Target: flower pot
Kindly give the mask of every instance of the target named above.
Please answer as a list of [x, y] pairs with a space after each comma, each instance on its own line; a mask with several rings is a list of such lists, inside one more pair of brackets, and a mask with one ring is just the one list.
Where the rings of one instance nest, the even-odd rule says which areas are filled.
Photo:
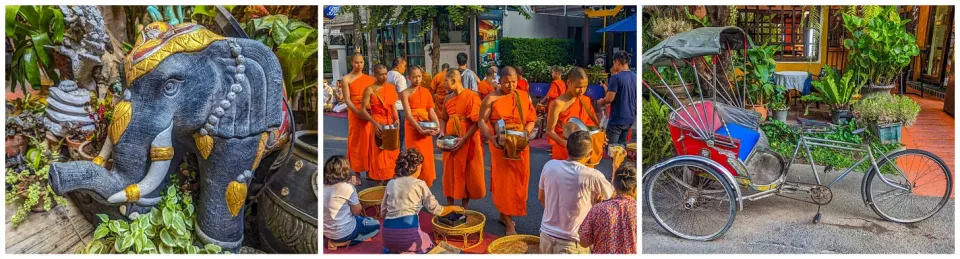
[[79, 159], [86, 160], [92, 160], [98, 155], [99, 151], [94, 148], [93, 147], [93, 141], [84, 141], [80, 146], [78, 150]]
[[14, 136], [10, 136], [6, 137], [5, 148], [6, 157], [12, 157], [22, 153], [26, 152], [27, 144], [28, 143], [27, 139], [24, 135], [20, 134], [15, 134]]
[[[69, 136], [65, 138], [64, 137], [71, 159], [76, 160], [92, 160], [93, 156], [88, 159], [84, 159], [81, 154], [81, 146], [91, 141], [86, 140], [83, 136], [78, 135]], [[81, 140], [77, 140], [78, 137]]]
[[852, 112], [848, 109], [833, 109], [835, 110], [831, 110], [831, 119], [832, 123], [840, 125], [845, 125], [850, 119], [854, 117], [853, 116]]
[[879, 86], [875, 85], [868, 85], [864, 86], [861, 90], [863, 97], [866, 97], [870, 95], [877, 94], [887, 94], [889, 95], [892, 89], [896, 87], [896, 84], [892, 84], [888, 85], [883, 85]]
[[756, 105], [746, 105], [746, 109], [752, 110], [760, 114], [760, 121], [764, 121], [766, 119], [767, 115], [767, 108], [762, 104], [758, 104]]
[[[657, 94], [669, 103], [668, 104], [675, 107], [680, 105], [676, 102], [678, 98], [683, 104], [688, 105], [691, 103], [690, 98], [688, 98], [688, 92], [691, 96], [695, 97], [693, 90], [694, 89], [692, 84], [687, 84], [685, 91], [683, 85], [673, 85], [669, 86], [659, 85], [652, 85], [652, 87]], [[673, 97], [676, 96], [676, 99]]]
[[781, 110], [774, 110], [774, 116], [775, 120], [783, 122], [786, 122], [789, 110], [788, 109], [785, 109]]
[[898, 122], [894, 123], [890, 123], [882, 124], [871, 123], [871, 129], [877, 136], [882, 144], [900, 143], [901, 135], [902, 123]]

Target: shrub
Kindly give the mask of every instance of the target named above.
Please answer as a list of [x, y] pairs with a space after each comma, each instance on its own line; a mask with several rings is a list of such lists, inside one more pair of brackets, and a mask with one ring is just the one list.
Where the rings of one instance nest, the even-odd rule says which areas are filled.
[[921, 108], [918, 104], [908, 97], [896, 95], [882, 94], [874, 94], [860, 100], [853, 105], [853, 112], [859, 119], [877, 124], [881, 124], [901, 122], [906, 126], [912, 125], [915, 121], [918, 114]]
[[658, 100], [653, 98], [643, 99], [641, 115], [642, 123], [642, 165], [651, 165], [674, 156], [674, 149], [671, 137], [667, 123], [670, 113], [669, 108]]
[[573, 63], [574, 59], [573, 54], [573, 40], [569, 39], [552, 39], [548, 38], [542, 39], [516, 38], [503, 38], [500, 43], [503, 58], [501, 65], [506, 66], [523, 66], [530, 62], [537, 61], [544, 61], [548, 66], [559, 65], [565, 65]]

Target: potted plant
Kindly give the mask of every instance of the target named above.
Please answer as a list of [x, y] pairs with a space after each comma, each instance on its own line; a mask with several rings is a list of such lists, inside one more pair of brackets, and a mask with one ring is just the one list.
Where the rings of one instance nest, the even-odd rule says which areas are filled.
[[848, 71], [842, 74], [832, 67], [827, 66], [825, 75], [818, 80], [812, 82], [812, 85], [817, 91], [808, 95], [801, 97], [802, 100], [810, 102], [821, 102], [830, 106], [832, 121], [835, 124], [845, 124], [853, 115], [850, 110], [850, 106], [853, 101], [853, 95], [861, 89], [863, 83], [853, 79], [857, 73], [854, 71]]
[[908, 126], [914, 123], [921, 108], [921, 106], [908, 97], [896, 95], [884, 95], [880, 94], [867, 96], [853, 105], [853, 112], [860, 121], [867, 121], [872, 132], [878, 137], [882, 144], [896, 143], [900, 143], [901, 129], [904, 126]]
[[862, 77], [855, 78], [859, 81], [867, 83], [863, 95], [867, 95], [875, 93], [889, 93], [896, 84], [896, 80], [903, 70], [910, 62], [913, 57], [920, 53], [914, 36], [906, 31], [905, 24], [911, 20], [900, 19], [896, 6], [884, 6], [878, 13], [867, 15], [863, 18], [847, 14], [843, 14], [844, 27], [848, 30], [848, 38], [843, 41], [844, 47], [850, 51], [848, 55], [850, 62], [849, 68], [860, 71]]
[[786, 104], [785, 99], [781, 97], [776, 99], [770, 103], [768, 108], [773, 111], [774, 117], [776, 121], [786, 122], [788, 114], [789, 108]]
[[81, 153], [81, 147], [91, 141], [91, 134], [82, 130], [76, 123], [70, 122], [66, 122], [63, 124], [65, 130], [64, 139], [66, 143], [70, 158], [74, 160], [92, 160], [94, 156], [86, 157]]
[[9, 221], [15, 227], [25, 220], [28, 212], [40, 212], [49, 211], [58, 204], [66, 204], [64, 199], [53, 192], [49, 185], [48, 173], [51, 163], [59, 160], [59, 155], [56, 150], [47, 149], [43, 141], [34, 137], [30, 137], [30, 148], [23, 157], [16, 165], [8, 165], [6, 169], [5, 181], [6, 185], [6, 203], [8, 207], [17, 207], [16, 211]]
[[691, 97], [698, 96], [698, 93], [695, 93], [695, 74], [692, 68], [688, 66], [679, 67], [679, 76], [676, 69], [666, 66], [661, 66], [655, 71], [651, 68], [645, 67], [642, 72], [643, 81], [650, 85], [655, 92], [669, 102], [674, 102], [674, 95], [680, 100], [685, 103], [689, 103], [687, 93], [691, 94]]
[[767, 115], [766, 105], [765, 101], [770, 100], [777, 93], [784, 91], [784, 87], [773, 83], [773, 77], [776, 67], [776, 62], [774, 58], [775, 53], [779, 50], [779, 46], [763, 44], [747, 50], [745, 66], [745, 75], [747, 82], [746, 86], [747, 100], [746, 107], [760, 113], [761, 121], [765, 119]]
[[6, 157], [13, 157], [19, 154], [26, 152], [28, 145], [28, 137], [33, 136], [38, 136], [42, 134], [42, 126], [40, 122], [46, 105], [36, 100], [28, 92], [24, 97], [13, 100], [7, 103], [6, 109], [7, 113], [6, 127], [5, 148]]

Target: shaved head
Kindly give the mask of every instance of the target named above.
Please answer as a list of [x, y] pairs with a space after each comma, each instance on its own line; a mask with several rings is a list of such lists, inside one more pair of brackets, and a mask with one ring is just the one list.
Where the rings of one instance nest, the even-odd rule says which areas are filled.
[[566, 74], [565, 79], [567, 81], [577, 81], [585, 79], [589, 78], [588, 77], [584, 69], [578, 67], [574, 67], [576, 68], [573, 68]]

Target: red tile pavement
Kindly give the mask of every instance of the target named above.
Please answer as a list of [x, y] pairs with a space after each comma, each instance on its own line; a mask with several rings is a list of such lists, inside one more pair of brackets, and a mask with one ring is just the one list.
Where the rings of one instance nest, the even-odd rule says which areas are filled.
[[[954, 118], [943, 111], [943, 101], [934, 99], [924, 98], [914, 95], [907, 95], [922, 106], [916, 122], [912, 126], [904, 128], [901, 133], [901, 141], [906, 148], [926, 150], [933, 153], [941, 158], [947, 165], [950, 169], [952, 175], [955, 175], [955, 157], [954, 140], [955, 134], [954, 127]], [[915, 191], [922, 195], [935, 195], [938, 193], [942, 194], [943, 190], [930, 190], [922, 189]]]

